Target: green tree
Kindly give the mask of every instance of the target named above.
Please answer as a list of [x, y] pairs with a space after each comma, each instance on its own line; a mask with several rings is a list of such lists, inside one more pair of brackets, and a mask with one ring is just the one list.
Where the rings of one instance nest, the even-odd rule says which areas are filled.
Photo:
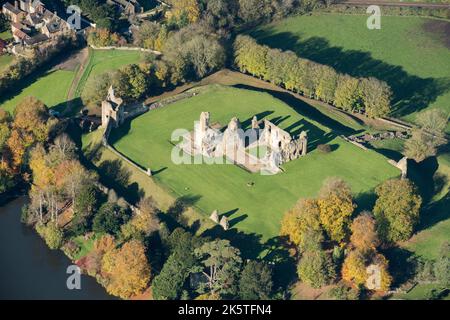
[[360, 96], [358, 88], [359, 88], [359, 80], [348, 75], [344, 75], [340, 74], [338, 78], [338, 82], [337, 87], [335, 92], [334, 103], [337, 107], [341, 108], [346, 111], [352, 112], [359, 109], [359, 96]]
[[216, 293], [222, 295], [228, 295], [235, 296], [237, 292], [237, 277], [240, 271], [240, 267], [242, 263], [239, 250], [231, 246], [229, 240], [213, 240], [215, 241], [208, 242], [195, 250], [195, 254], [201, 262], [202, 267], [199, 269], [207, 279], [207, 283], [203, 286], [201, 286], [200, 291], [205, 291], [205, 289], [212, 293]]
[[317, 85], [316, 90], [316, 96], [321, 100], [325, 102], [330, 103], [333, 101], [337, 85], [338, 75], [336, 71], [332, 68], [328, 66], [321, 66], [321, 76]]
[[239, 282], [239, 294], [241, 299], [246, 300], [266, 300], [270, 298], [272, 290], [273, 285], [272, 276], [272, 272], [270, 268], [266, 263], [250, 260], [246, 264], [241, 274]]
[[391, 109], [391, 99], [392, 93], [390, 87], [386, 83], [375, 78], [365, 78], [360, 80], [359, 87], [360, 85], [360, 90], [363, 106], [366, 115], [373, 118], [378, 117], [386, 116], [390, 113]]
[[298, 275], [301, 281], [306, 283], [314, 288], [319, 288], [326, 285], [330, 284], [334, 280], [336, 275], [334, 266], [331, 258], [327, 253], [320, 249], [319, 250], [307, 251], [301, 255], [297, 270]]
[[439, 283], [441, 285], [446, 289], [450, 288], [450, 246], [449, 242], [444, 242], [442, 245], [439, 256], [437, 260], [434, 264], [434, 272], [436, 279]]
[[36, 228], [37, 231], [45, 241], [49, 248], [54, 250], [60, 248], [63, 242], [64, 238], [64, 234], [62, 230], [58, 227], [56, 223], [50, 222], [46, 225], [42, 223], [37, 223]]
[[376, 193], [378, 197], [374, 209], [374, 213], [377, 223], [378, 233], [382, 241], [389, 242], [404, 241], [409, 239], [412, 235], [415, 227], [419, 220], [419, 216], [422, 200], [413, 183], [406, 179], [392, 179], [385, 182], [376, 188]]
[[404, 154], [409, 158], [413, 159], [418, 163], [424, 160], [429, 157], [435, 156], [437, 153], [437, 148], [438, 146], [434, 137], [428, 134], [421, 129], [414, 129], [412, 132], [412, 137], [407, 140], [404, 145]]
[[82, 92], [81, 98], [84, 104], [91, 107], [100, 107], [102, 101], [107, 97], [108, 90], [112, 83], [113, 73], [107, 72], [89, 78], [86, 83]]
[[99, 210], [96, 214], [93, 220], [93, 231], [100, 233], [107, 233], [113, 235], [119, 235], [121, 225], [125, 223], [128, 219], [128, 215], [124, 209], [113, 203], [109, 202], [102, 205]]
[[195, 250], [200, 247], [204, 240], [194, 236], [180, 228], [179, 229], [174, 230], [167, 240], [171, 254], [161, 270], [160, 274], [155, 277], [152, 283], [152, 290], [154, 298], [158, 300], [173, 300], [179, 298], [185, 283], [195, 265], [197, 265], [198, 261], [194, 253]]

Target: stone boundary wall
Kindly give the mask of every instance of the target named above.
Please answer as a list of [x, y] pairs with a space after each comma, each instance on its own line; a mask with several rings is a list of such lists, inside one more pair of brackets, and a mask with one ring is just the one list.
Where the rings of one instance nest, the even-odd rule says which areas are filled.
[[112, 46], [98, 47], [91, 44], [89, 46], [94, 49], [97, 50], [114, 50], [133, 51], [139, 51], [143, 52], [152, 53], [159, 56], [159, 55], [163, 55], [162, 54], [160, 51], [156, 51], [151, 49], [147, 49], [138, 47], [116, 46]]
[[361, 144], [355, 141], [351, 140], [348, 138], [342, 135], [340, 137], [346, 141], [353, 144], [354, 145], [366, 151], [368, 150], [368, 148]]
[[[142, 103], [142, 107], [136, 109], [129, 113], [125, 115], [125, 119], [133, 118], [150, 111], [158, 109], [174, 103], [183, 99], [189, 98], [197, 95], [200, 90], [191, 90], [177, 95], [176, 96], [167, 98], [159, 102], [154, 103], [149, 106], [147, 106]], [[108, 140], [112, 129], [112, 124], [109, 120], [106, 127], [104, 130], [102, 137], [102, 142], [103, 146], [109, 150], [114, 154], [127, 163], [142, 173], [150, 177], [152, 176], [151, 168], [147, 168], [146, 170], [141, 166], [118, 151], [113, 147], [109, 144]]]

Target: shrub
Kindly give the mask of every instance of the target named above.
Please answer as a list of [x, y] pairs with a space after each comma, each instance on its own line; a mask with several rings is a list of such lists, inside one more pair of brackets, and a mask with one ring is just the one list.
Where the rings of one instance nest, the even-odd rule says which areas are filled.
[[325, 154], [329, 153], [333, 150], [331, 150], [331, 146], [327, 144], [321, 144], [317, 146], [317, 149], [321, 152]]
[[61, 246], [63, 242], [64, 236], [63, 232], [55, 223], [51, 222], [50, 222], [46, 225], [42, 223], [38, 223], [36, 226], [36, 230], [40, 236], [44, 239], [49, 248], [53, 250], [55, 249], [59, 249]]

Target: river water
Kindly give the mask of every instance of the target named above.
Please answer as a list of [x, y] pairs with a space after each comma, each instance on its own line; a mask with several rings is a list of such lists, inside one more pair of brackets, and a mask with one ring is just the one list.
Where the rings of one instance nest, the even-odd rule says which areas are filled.
[[72, 263], [60, 250], [50, 250], [34, 230], [21, 224], [20, 219], [21, 209], [27, 200], [24, 196], [0, 207], [0, 299], [57, 299], [68, 300], [91, 299], [100, 300], [113, 299], [93, 278], [83, 275], [81, 277], [81, 290], [69, 290], [65, 284], [69, 275], [65, 271]]

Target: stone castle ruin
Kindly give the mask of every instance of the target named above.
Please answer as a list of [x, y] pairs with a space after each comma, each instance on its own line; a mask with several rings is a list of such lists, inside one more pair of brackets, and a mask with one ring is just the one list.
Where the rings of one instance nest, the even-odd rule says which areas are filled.
[[116, 96], [113, 86], [111, 86], [108, 91], [107, 98], [101, 103], [102, 109], [102, 117], [101, 121], [102, 127], [106, 129], [109, 125], [112, 128], [117, 128], [121, 126], [127, 119], [135, 117], [146, 112], [150, 110], [150, 107], [145, 105], [144, 103], [140, 103], [126, 104], [122, 98]]
[[242, 130], [240, 121], [237, 117], [232, 118], [225, 130], [221, 129], [220, 124], [210, 125], [210, 112], [202, 112], [199, 121], [195, 123], [194, 130], [185, 135], [182, 142], [177, 146], [186, 153], [192, 156], [196, 156], [200, 155], [207, 158], [221, 159], [225, 158], [227, 161], [240, 166], [251, 172], [264, 172], [268, 174], [276, 174], [282, 171], [280, 166], [284, 163], [297, 159], [307, 154], [307, 146], [308, 140], [306, 132], [303, 131], [298, 138], [293, 138], [289, 133], [267, 120], [259, 121], [255, 115], [252, 120], [251, 129], [245, 132]]
[[123, 99], [115, 96], [115, 92], [112, 86], [108, 89], [108, 94], [106, 100], [102, 101], [102, 126], [106, 128], [109, 122], [112, 121], [112, 125], [116, 128], [122, 124], [124, 120], [124, 110]]

